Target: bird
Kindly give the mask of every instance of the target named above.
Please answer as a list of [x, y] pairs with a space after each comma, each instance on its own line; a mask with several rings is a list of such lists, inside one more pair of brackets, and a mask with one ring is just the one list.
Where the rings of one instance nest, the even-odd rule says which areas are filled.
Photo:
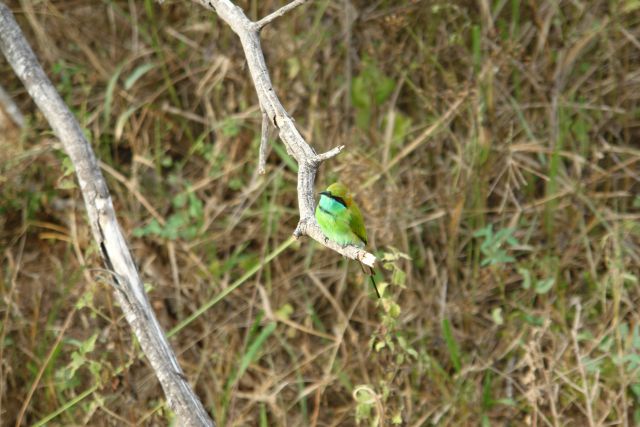
[[[363, 249], [367, 244], [367, 235], [362, 214], [358, 206], [352, 197], [347, 187], [338, 181], [328, 186], [326, 190], [319, 193], [320, 197], [318, 204], [315, 211], [315, 217], [321, 229], [327, 238], [343, 246], [352, 245]], [[381, 297], [373, 276], [373, 268], [368, 273], [365, 268], [361, 263], [363, 270], [370, 278], [378, 297]]]

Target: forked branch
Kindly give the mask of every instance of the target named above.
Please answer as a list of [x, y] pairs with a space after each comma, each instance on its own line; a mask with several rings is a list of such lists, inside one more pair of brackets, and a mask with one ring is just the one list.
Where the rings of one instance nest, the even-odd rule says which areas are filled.
[[98, 166], [95, 156], [78, 123], [45, 74], [7, 6], [0, 2], [0, 48], [16, 74], [21, 80], [62, 143], [74, 166], [94, 238], [100, 251], [106, 268], [112, 275], [115, 296], [163, 388], [169, 407], [176, 413], [178, 425], [195, 426], [210, 426], [214, 425], [186, 379], [156, 317], [150, 305], [127, 244], [116, 218], [111, 198], [105, 181]]
[[[273, 20], [305, 2], [307, 0], [295, 0], [277, 11], [256, 22], [251, 21], [240, 8], [228, 0], [196, 0], [203, 6], [216, 12], [220, 18], [227, 23], [240, 39], [263, 114], [269, 119], [269, 124], [275, 127], [289, 154], [295, 159], [299, 166], [297, 188], [300, 220], [293, 234], [297, 237], [307, 235], [327, 247], [347, 257], [361, 262], [373, 268], [376, 259], [373, 254], [353, 246], [344, 247], [326, 238], [319, 227], [314, 216], [315, 203], [313, 194], [315, 178], [319, 165], [324, 161], [339, 154], [344, 146], [337, 147], [325, 153], [318, 155], [297, 130], [293, 120], [282, 105], [273, 88], [260, 43], [259, 30]], [[267, 137], [263, 133], [262, 142]], [[261, 151], [265, 148], [261, 142]], [[260, 162], [259, 167], [264, 164]]]

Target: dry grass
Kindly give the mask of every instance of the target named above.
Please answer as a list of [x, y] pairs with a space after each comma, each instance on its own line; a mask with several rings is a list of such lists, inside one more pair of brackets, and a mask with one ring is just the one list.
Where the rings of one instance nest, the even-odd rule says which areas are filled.
[[[9, 2], [49, 75], [86, 130], [99, 157], [156, 311], [167, 331], [181, 324], [171, 339], [189, 379], [221, 425], [354, 425], [358, 416], [371, 425], [376, 416], [405, 425], [634, 425], [640, 423], [640, 318], [637, 311], [640, 252], [640, 9], [634, 0], [554, 1], [315, 1], [276, 22], [263, 32], [263, 46], [276, 88], [299, 127], [319, 152], [344, 143], [348, 151], [323, 167], [318, 187], [338, 178], [350, 182], [362, 206], [372, 241], [380, 255], [394, 247], [413, 258], [395, 263], [406, 275], [406, 289], [392, 285], [383, 304], [377, 304], [357, 267], [307, 241], [290, 244], [270, 262], [263, 262], [287, 241], [297, 222], [294, 166], [276, 141], [264, 177], [256, 174], [261, 116], [238, 41], [216, 16], [187, 1], [39, 1]], [[0, 319], [0, 422], [14, 425], [24, 405], [24, 425], [51, 418], [47, 425], [165, 425], [170, 418], [159, 386], [139, 352], [106, 283], [63, 152], [6, 63], [0, 61], [0, 84], [16, 99], [29, 121], [23, 134], [11, 128], [0, 133]], [[246, 0], [238, 2], [254, 19], [276, 9], [281, 2]], [[216, 296], [234, 284], [240, 287], [217, 301]], [[396, 320], [387, 312], [395, 301], [400, 309]], [[372, 339], [388, 343], [380, 351], [372, 349]], [[181, 323], [206, 304], [213, 307]]]

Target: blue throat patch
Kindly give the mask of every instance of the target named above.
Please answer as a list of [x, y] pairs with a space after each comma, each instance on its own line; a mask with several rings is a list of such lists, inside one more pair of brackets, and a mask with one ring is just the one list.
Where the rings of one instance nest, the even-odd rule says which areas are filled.
[[338, 201], [326, 195], [321, 195], [319, 205], [320, 210], [330, 215], [334, 216], [347, 208], [344, 205]]

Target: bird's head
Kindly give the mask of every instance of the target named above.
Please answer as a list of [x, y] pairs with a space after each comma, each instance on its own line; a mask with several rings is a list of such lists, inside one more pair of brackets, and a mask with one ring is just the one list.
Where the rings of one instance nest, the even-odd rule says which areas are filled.
[[320, 193], [321, 197], [327, 197], [332, 199], [340, 203], [346, 207], [351, 206], [352, 198], [347, 187], [343, 183], [337, 182], [332, 184], [324, 191]]

